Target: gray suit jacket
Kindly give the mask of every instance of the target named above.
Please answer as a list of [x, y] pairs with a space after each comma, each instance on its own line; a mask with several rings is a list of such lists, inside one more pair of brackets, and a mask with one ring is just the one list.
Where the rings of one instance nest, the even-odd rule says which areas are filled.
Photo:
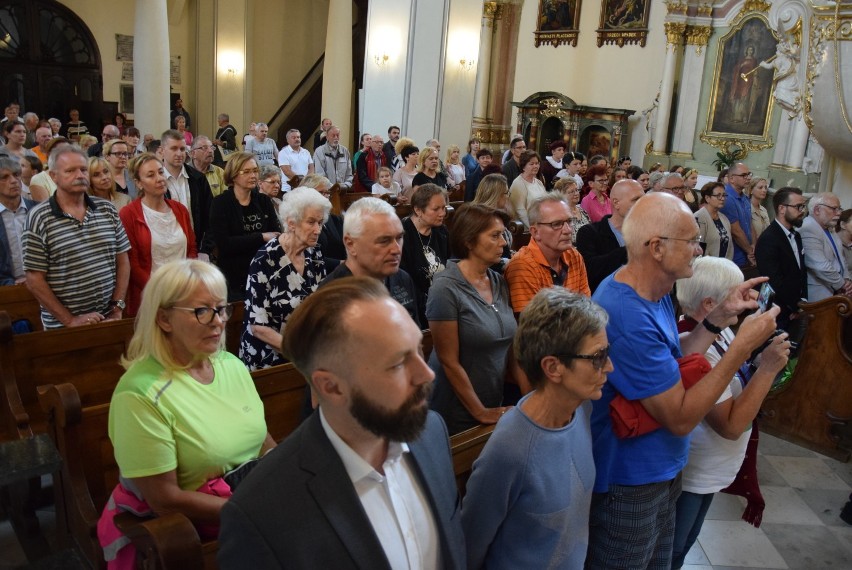
[[[259, 463], [222, 510], [218, 560], [222, 569], [321, 568], [378, 570], [390, 568], [387, 558], [363, 508], [341, 460], [323, 431], [318, 412], [314, 414]], [[420, 481], [428, 498], [439, 533], [443, 569], [463, 569], [466, 559], [458, 496], [448, 444], [447, 430], [439, 416], [430, 411], [423, 434], [409, 445]]]
[[[802, 238], [803, 246], [807, 262], [808, 302], [815, 302], [833, 296], [835, 292], [843, 286], [845, 278], [849, 276], [845, 264], [843, 256], [843, 248], [832, 232], [830, 239], [814, 218], [810, 216], [805, 219], [799, 232]], [[838, 262], [835, 246], [840, 255], [840, 262]]]

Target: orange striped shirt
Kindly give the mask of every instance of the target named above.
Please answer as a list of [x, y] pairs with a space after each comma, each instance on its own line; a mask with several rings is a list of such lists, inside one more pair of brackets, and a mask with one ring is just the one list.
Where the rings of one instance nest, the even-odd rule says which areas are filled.
[[[520, 313], [539, 290], [553, 286], [560, 276], [548, 263], [535, 240], [531, 240], [528, 245], [521, 248], [513, 257], [504, 270], [504, 276], [509, 286], [513, 312]], [[581, 255], [575, 248], [571, 247], [562, 254], [561, 260], [563, 268], [567, 268], [567, 273], [563, 286], [568, 289], [591, 297], [585, 265]]]

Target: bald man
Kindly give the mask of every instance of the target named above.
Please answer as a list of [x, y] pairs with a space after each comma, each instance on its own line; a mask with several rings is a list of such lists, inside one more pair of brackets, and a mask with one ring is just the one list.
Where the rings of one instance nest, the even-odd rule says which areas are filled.
[[[607, 331], [614, 371], [610, 374], [601, 399], [593, 403], [592, 429], [596, 476], [590, 519], [590, 540], [587, 568], [669, 568], [671, 563], [675, 508], [680, 492], [680, 472], [686, 464], [690, 432], [712, 408], [740, 366], [774, 330], [778, 307], [746, 318], [727, 352], [713, 370], [686, 392], [682, 384], [677, 360], [684, 354], [705, 353], [721, 329], [735, 323], [740, 312], [758, 307], [751, 288], [767, 279], [762, 277], [744, 282], [691, 332], [679, 338], [670, 293], [676, 279], [692, 277], [692, 261], [701, 254], [699, 231], [692, 213], [684, 202], [669, 194], [651, 193], [639, 199], [624, 221], [622, 232], [628, 254], [627, 264], [601, 282], [592, 298], [609, 312]], [[616, 394], [638, 401], [662, 427], [635, 438], [618, 439], [613, 431], [608, 408]]]

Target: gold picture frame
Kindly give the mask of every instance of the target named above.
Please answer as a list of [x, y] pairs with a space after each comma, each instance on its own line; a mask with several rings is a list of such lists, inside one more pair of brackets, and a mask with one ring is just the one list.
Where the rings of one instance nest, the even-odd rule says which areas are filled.
[[614, 44], [620, 47], [629, 44], [637, 44], [641, 47], [645, 47], [649, 30], [648, 25], [651, 0], [601, 0], [601, 15], [599, 28], [597, 32], [597, 46], [600, 47], [605, 44]]
[[539, 0], [536, 28], [534, 34], [536, 48], [543, 44], [556, 47], [562, 44], [569, 45], [576, 48], [579, 31], [579, 25], [582, 0]]
[[769, 133], [774, 102], [773, 91], [773, 69], [763, 69], [759, 64], [775, 56], [778, 38], [763, 13], [756, 12], [742, 15], [728, 33], [720, 38], [719, 42], [706, 127], [699, 137], [701, 141], [727, 153], [736, 147], [743, 150], [743, 158], [748, 152], [762, 150], [775, 146]]

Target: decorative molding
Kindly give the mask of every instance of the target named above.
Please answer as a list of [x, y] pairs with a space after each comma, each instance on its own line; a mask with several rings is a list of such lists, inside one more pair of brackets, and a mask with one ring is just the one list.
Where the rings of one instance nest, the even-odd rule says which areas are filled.
[[510, 135], [511, 127], [491, 126], [483, 126], [474, 124], [472, 127], [473, 137], [478, 138], [483, 144], [502, 145], [507, 145], [510, 141]]
[[668, 14], [679, 14], [686, 15], [688, 7], [687, 1], [673, 0], [666, 3], [667, 11]]
[[684, 35], [688, 26], [684, 23], [676, 22], [664, 22], [664, 29], [667, 40], [667, 45], [680, 46], [684, 44], [685, 39]]
[[743, 5], [740, 11], [732, 22], [732, 26], [734, 26], [740, 22], [743, 18], [752, 13], [757, 12], [763, 14], [765, 18], [768, 13], [771, 6], [771, 2], [763, 0], [746, 0]]
[[710, 36], [712, 35], [713, 30], [712, 26], [692, 25], [687, 25], [685, 33], [685, 43], [688, 45], [692, 45], [696, 46], [696, 54], [700, 55], [703, 47], [708, 45]]
[[696, 16], [703, 17], [711, 17], [713, 9], [712, 3], [705, 4], [699, 4], [696, 8]]
[[553, 32], [543, 32], [535, 31], [535, 47], [539, 47], [541, 45], [551, 45], [555, 48], [560, 45], [571, 45], [573, 48], [577, 46], [579, 31], [577, 30], [565, 30], [567, 31]]
[[747, 157], [750, 152], [757, 152], [774, 147], [774, 142], [770, 136], [766, 142], [760, 141], [755, 141], [734, 137], [718, 137], [708, 135], [706, 130], [699, 135], [699, 139], [706, 144], [718, 149], [724, 153], [731, 154], [737, 150], [741, 150], [742, 154], [739, 159], [741, 160]]
[[483, 16], [493, 19], [496, 15], [501, 9], [497, 2], [484, 2]]
[[539, 101], [546, 106], [540, 113], [542, 117], [557, 117], [562, 119], [568, 115], [562, 107], [561, 108], [562, 102], [557, 98], [553, 97]]

